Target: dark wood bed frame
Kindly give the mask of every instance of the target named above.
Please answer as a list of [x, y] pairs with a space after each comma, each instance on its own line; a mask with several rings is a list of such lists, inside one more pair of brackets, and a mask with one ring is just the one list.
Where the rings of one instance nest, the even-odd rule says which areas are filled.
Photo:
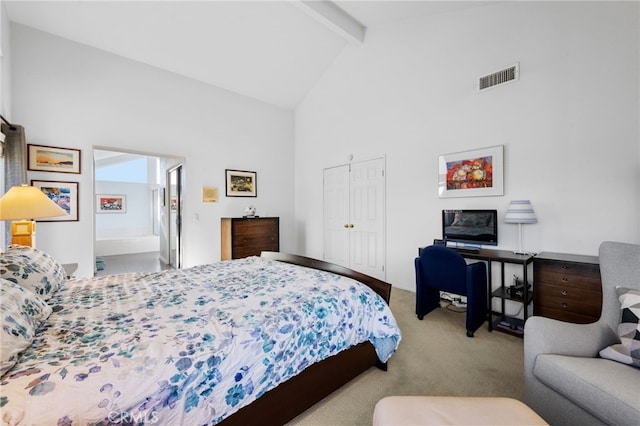
[[[301, 373], [274, 388], [247, 406], [222, 421], [220, 425], [281, 425], [289, 421], [369, 368], [375, 366], [386, 371], [386, 364], [379, 361], [371, 343], [365, 342], [308, 367]], [[276, 252], [262, 252], [261, 257], [330, 272], [354, 279], [370, 287], [388, 303], [390, 299], [391, 285], [383, 281], [338, 265], [302, 256]]]

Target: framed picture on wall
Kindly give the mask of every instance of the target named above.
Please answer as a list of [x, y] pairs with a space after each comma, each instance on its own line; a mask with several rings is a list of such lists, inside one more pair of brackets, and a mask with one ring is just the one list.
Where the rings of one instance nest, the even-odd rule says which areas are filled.
[[37, 219], [38, 222], [67, 221], [79, 221], [78, 208], [78, 182], [45, 181], [43, 180], [31, 180], [31, 185], [38, 188], [50, 199], [56, 203], [60, 207], [67, 212], [66, 216], [53, 217], [51, 218]]
[[257, 172], [226, 169], [226, 197], [257, 197]]
[[503, 145], [443, 155], [439, 156], [438, 163], [439, 176], [438, 189], [440, 198], [465, 197], [488, 196], [503, 196]]
[[28, 170], [38, 171], [69, 173], [81, 174], [81, 151], [76, 149], [61, 148], [57, 147], [37, 145], [28, 144]]
[[126, 213], [126, 195], [104, 194], [96, 194], [96, 213]]

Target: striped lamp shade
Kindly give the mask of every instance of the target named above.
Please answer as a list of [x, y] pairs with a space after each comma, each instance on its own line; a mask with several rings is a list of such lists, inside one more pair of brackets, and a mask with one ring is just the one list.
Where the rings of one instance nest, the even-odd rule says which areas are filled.
[[533, 208], [529, 200], [514, 200], [511, 201], [507, 210], [504, 217], [504, 222], [509, 223], [522, 223], [524, 224], [537, 223], [537, 219]]

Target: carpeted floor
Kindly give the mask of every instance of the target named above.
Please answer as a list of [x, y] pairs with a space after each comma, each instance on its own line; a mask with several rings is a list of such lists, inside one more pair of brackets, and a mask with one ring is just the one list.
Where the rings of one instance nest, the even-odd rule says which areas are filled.
[[523, 339], [495, 331], [490, 333], [485, 325], [475, 333], [475, 337], [467, 338], [465, 327], [465, 314], [442, 308], [428, 314], [421, 322], [415, 315], [415, 293], [393, 288], [390, 305], [404, 336], [397, 351], [389, 361], [387, 372], [371, 368], [293, 420], [290, 425], [371, 425], [374, 405], [382, 397], [390, 395], [489, 396], [504, 396], [522, 400], [524, 389], [523, 360]]

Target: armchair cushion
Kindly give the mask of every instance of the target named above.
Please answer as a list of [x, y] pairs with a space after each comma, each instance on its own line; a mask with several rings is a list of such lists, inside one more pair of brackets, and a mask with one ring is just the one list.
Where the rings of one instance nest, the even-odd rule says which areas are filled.
[[590, 358], [548, 354], [538, 355], [534, 369], [534, 373], [537, 378], [552, 389], [590, 412], [608, 424], [637, 424], [638, 416], [638, 405], [637, 398], [640, 391], [640, 371], [616, 362], [600, 358]]
[[621, 321], [618, 327], [618, 333], [621, 343], [615, 344], [602, 349], [599, 353], [601, 357], [640, 368], [640, 291], [620, 287], [616, 287], [616, 291], [619, 296], [620, 305], [622, 312]]

